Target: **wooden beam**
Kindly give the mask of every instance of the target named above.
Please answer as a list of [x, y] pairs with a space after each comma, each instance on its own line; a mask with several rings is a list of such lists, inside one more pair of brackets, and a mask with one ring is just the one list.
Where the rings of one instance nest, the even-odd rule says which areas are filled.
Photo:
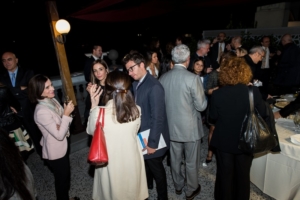
[[67, 58], [64, 44], [57, 41], [56, 38], [59, 34], [56, 30], [55, 27], [56, 22], [59, 20], [59, 16], [57, 11], [56, 2], [54, 1], [47, 1], [46, 4], [48, 16], [51, 32], [52, 37], [58, 62], [63, 91], [65, 95], [69, 95], [68, 96], [72, 101], [75, 106], [75, 108], [73, 112], [75, 115], [72, 123], [70, 127], [70, 133], [75, 134], [83, 132], [85, 129], [81, 121], [81, 119], [79, 111], [77, 104], [76, 97], [74, 91], [71, 77]]
[[55, 26], [56, 22], [59, 20], [59, 16], [57, 11], [56, 2], [54, 1], [47, 1], [46, 3], [48, 16], [51, 32], [56, 54], [58, 61], [60, 76], [61, 77], [64, 94], [69, 96], [75, 106], [77, 106], [76, 97], [74, 91], [71, 77], [67, 58], [65, 50], [65, 47], [63, 43], [59, 43], [56, 39], [56, 37], [60, 34], [56, 31]]

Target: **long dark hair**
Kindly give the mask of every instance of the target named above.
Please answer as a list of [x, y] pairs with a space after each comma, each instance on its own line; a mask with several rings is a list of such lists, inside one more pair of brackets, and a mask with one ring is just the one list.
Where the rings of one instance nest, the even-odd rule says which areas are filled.
[[204, 76], [205, 75], [204, 68], [205, 68], [204, 65], [204, 59], [201, 57], [197, 57], [193, 62], [193, 64], [191, 70], [192, 72], [196, 74], [195, 70], [194, 69], [195, 63], [199, 61], [202, 61], [203, 65], [203, 69], [200, 73], [199, 76]]
[[111, 99], [113, 99], [115, 105], [117, 121], [120, 123], [125, 123], [131, 121], [133, 121], [139, 117], [140, 115], [139, 111], [134, 101], [134, 99], [130, 90], [131, 84], [131, 80], [128, 74], [122, 73], [118, 71], [114, 71], [110, 73], [109, 73], [106, 79], [105, 83], [106, 93], [106, 97], [105, 95], [106, 102]]
[[97, 59], [99, 60], [95, 60], [92, 65], [90, 79], [93, 84], [96, 84], [100, 86], [100, 80], [97, 79], [94, 74], [94, 70], [93, 68], [95, 64], [99, 64], [103, 65], [106, 70], [108, 71], [108, 67], [107, 63], [103, 60], [101, 59]]
[[8, 134], [4, 129], [0, 129], [0, 177], [1, 175], [0, 182], [0, 200], [8, 200], [13, 196], [16, 191], [21, 198], [21, 199], [25, 200], [33, 200], [30, 193], [26, 187], [27, 179], [25, 172], [24, 164], [18, 148], [17, 148], [12, 140], [8, 135]]

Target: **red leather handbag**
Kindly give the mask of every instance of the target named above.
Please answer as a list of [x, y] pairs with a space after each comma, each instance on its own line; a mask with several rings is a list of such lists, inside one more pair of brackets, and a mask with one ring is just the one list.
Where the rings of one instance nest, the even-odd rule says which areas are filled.
[[[101, 107], [98, 116], [98, 118], [96, 123], [96, 127], [93, 138], [91, 143], [90, 150], [88, 157], [88, 161], [90, 164], [97, 165], [105, 165], [108, 161], [108, 156], [105, 138], [103, 129], [104, 125], [104, 119], [105, 109]], [[100, 115], [101, 117], [101, 123], [100, 120]]]

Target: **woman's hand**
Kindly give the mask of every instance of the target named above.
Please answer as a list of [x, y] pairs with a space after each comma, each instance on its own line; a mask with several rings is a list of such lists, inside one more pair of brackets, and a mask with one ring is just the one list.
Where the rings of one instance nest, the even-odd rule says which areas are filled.
[[281, 116], [279, 112], [275, 112], [273, 113], [274, 115], [275, 120], [276, 119], [281, 118]]
[[90, 82], [89, 82], [86, 88], [86, 89], [88, 92], [89, 94], [90, 92], [90, 90], [93, 84]]
[[64, 102], [64, 115], [69, 116], [71, 116], [69, 115], [73, 112], [74, 108], [74, 104], [72, 102], [72, 100], [67, 103], [69, 104], [65, 104]]
[[208, 90], [208, 94], [210, 95], [214, 92], [213, 91], [218, 89], [220, 87], [216, 87]]
[[98, 87], [95, 83], [94, 85], [92, 85], [90, 89], [91, 105], [91, 109], [97, 106], [98, 106], [100, 98], [101, 95], [103, 91], [99, 85]]

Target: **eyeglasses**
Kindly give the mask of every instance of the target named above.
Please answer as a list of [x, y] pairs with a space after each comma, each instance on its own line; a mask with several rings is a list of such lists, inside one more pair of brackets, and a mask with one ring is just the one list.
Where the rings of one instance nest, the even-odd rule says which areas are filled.
[[263, 60], [264, 56], [260, 53], [258, 51], [258, 53], [261, 57]]
[[132, 66], [127, 69], [128, 72], [132, 72], [134, 67], [137, 65], [141, 64], [139, 63], [136, 64]]

